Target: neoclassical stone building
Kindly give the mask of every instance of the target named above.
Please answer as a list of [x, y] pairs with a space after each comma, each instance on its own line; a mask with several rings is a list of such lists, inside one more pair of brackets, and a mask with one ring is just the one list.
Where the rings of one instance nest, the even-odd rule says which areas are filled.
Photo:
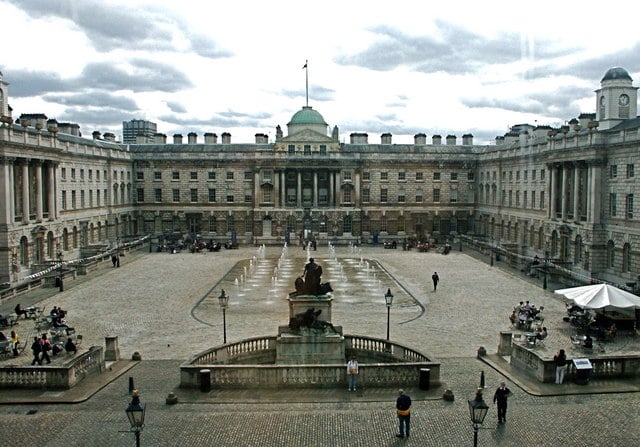
[[285, 133], [278, 125], [274, 142], [259, 133], [251, 144], [232, 144], [230, 134], [204, 133], [200, 142], [197, 134], [175, 135], [169, 144], [165, 135], [157, 134], [154, 143], [121, 144], [110, 134], [86, 139], [61, 131], [63, 125], [40, 115], [27, 115], [12, 123], [7, 85], [0, 77], [2, 124], [0, 131], [0, 282], [14, 282], [52, 261], [60, 251], [66, 259], [81, 257], [92, 246], [136, 235], [191, 234], [203, 239], [236, 240], [241, 244], [279, 244], [314, 239], [321, 243], [369, 243], [383, 240], [430, 237], [442, 240], [462, 233], [525, 256], [547, 256], [579, 275], [610, 280], [619, 283], [636, 282], [639, 271], [640, 229], [634, 212], [635, 162], [639, 160], [640, 121], [637, 117], [637, 88], [626, 70], [612, 67], [605, 75], [595, 93], [596, 114], [583, 114], [559, 129], [546, 126], [517, 125], [490, 145], [475, 145], [470, 134], [461, 137], [416, 134], [413, 144], [394, 144], [390, 133], [381, 134], [379, 142], [370, 142], [367, 133], [351, 133], [347, 144], [341, 141], [337, 126], [331, 130], [320, 113], [307, 105], [293, 115]]

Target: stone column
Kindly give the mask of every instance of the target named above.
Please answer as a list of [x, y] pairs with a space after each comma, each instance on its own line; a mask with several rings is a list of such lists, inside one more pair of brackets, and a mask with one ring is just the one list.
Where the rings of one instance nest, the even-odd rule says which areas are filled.
[[47, 190], [48, 198], [47, 204], [48, 212], [48, 216], [49, 220], [54, 220], [58, 218], [57, 211], [55, 196], [55, 166], [52, 162], [47, 165], [48, 176], [47, 180], [48, 186], [48, 192]]
[[356, 207], [360, 207], [361, 206], [360, 201], [360, 173], [356, 171], [354, 180], [355, 192], [355, 202], [354, 202]]
[[580, 168], [581, 170], [580, 164], [576, 163], [574, 165], [574, 176], [573, 207], [573, 219], [576, 223], [580, 221], [580, 208], [579, 210], [580, 199], [579, 201], [580, 195], [579, 187], [580, 185]]
[[318, 207], [318, 175], [317, 171], [313, 171], [313, 207]]
[[335, 192], [336, 202], [336, 206], [340, 206], [342, 204], [341, 195], [341, 176], [340, 171], [336, 172], [336, 188]]
[[29, 159], [24, 159], [22, 166], [22, 214], [23, 212], [22, 220], [25, 224], [29, 223], [30, 217], [30, 207], [29, 196], [30, 192], [29, 185]]
[[279, 207], [281, 203], [280, 196], [280, 181], [281, 173], [278, 171], [274, 171], [274, 205], [275, 207]]
[[557, 211], [556, 207], [557, 199], [558, 172], [558, 171], [555, 165], [549, 165], [551, 177], [550, 187], [549, 192], [549, 201], [548, 209], [549, 211], [548, 216], [551, 220], [556, 218]]
[[13, 160], [8, 158], [0, 158], [0, 168], [2, 175], [0, 176], [3, 180], [0, 184], [0, 225], [8, 226], [14, 222], [13, 207], [15, 193], [14, 189], [12, 172], [13, 170]]
[[600, 188], [601, 174], [601, 166], [593, 164], [589, 168], [589, 195], [590, 193], [589, 202], [589, 223], [596, 224], [600, 223], [601, 204], [599, 198], [601, 192]]
[[42, 222], [43, 218], [43, 183], [42, 172], [43, 166], [41, 160], [36, 160], [35, 164], [36, 184], [36, 190], [34, 196], [36, 203], [36, 222]]
[[334, 188], [335, 176], [335, 172], [331, 171], [330, 173], [329, 182], [329, 206], [332, 207], [335, 205], [334, 198]]
[[569, 200], [569, 165], [564, 163], [563, 168], [562, 186], [561, 207], [561, 217], [562, 221], [566, 221], [568, 216]]
[[302, 205], [302, 187], [301, 176], [301, 172], [299, 169], [297, 172], [297, 191], [296, 189], [297, 194], [296, 203], [297, 207], [301, 207]]
[[260, 191], [259, 171], [254, 172], [254, 207], [259, 206], [261, 202]]

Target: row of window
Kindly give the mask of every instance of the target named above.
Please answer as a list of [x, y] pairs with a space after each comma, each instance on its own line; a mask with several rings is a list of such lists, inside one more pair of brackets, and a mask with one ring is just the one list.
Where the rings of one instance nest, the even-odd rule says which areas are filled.
[[[70, 176], [67, 178], [67, 167], [60, 167], [60, 177], [62, 181], [66, 181], [67, 179], [74, 181], [78, 180], [83, 181], [85, 180], [85, 169], [70, 168], [69, 171]], [[86, 169], [88, 181], [94, 181], [94, 171], [95, 173], [95, 181], [101, 181], [101, 171], [103, 180], [107, 180], [107, 170], [100, 170]], [[113, 180], [124, 180], [125, 176], [125, 171], [123, 170], [119, 171], [115, 170], [113, 172]], [[131, 181], [131, 172], [126, 170], [126, 177], [127, 181]], [[75, 175], [78, 171], [79, 176]]]
[[[626, 179], [630, 179], [635, 177], [635, 171], [634, 164], [627, 164], [626, 167]], [[609, 174], [610, 179], [613, 179], [618, 178], [618, 166], [616, 165], [610, 165]]]
[[[624, 217], [628, 219], [633, 218], [634, 198], [634, 194], [627, 194], [625, 197], [624, 204], [625, 208], [624, 213]], [[618, 212], [617, 193], [611, 193], [609, 203], [609, 212], [611, 217], [618, 217]]]
[[[404, 181], [409, 180], [406, 171], [397, 171], [397, 181]], [[445, 180], [441, 172], [433, 172], [432, 179], [435, 181]], [[390, 180], [388, 171], [380, 171], [380, 181], [386, 181]], [[459, 173], [455, 171], [449, 173], [450, 177], [449, 180], [454, 181], [459, 181]], [[415, 181], [424, 181], [425, 179], [423, 172], [415, 172]], [[364, 181], [371, 181], [371, 172], [367, 171], [364, 171], [362, 177]], [[471, 171], [467, 171], [467, 180], [472, 181], [474, 180], [474, 173]], [[351, 180], [351, 172], [343, 172], [342, 175], [345, 180]]]
[[[540, 182], [545, 180], [546, 173], [545, 169], [539, 169], [539, 176], [537, 176], [538, 170], [530, 170], [502, 171], [502, 180], [505, 181], [507, 180], [512, 181], [514, 180], [514, 171], [515, 173], [515, 181], [519, 182], [521, 179], [521, 173], [523, 181], [529, 181], [529, 173], [531, 173], [531, 181], [535, 181], [539, 178]], [[496, 171], [488, 172], [480, 172], [480, 181], [483, 182], [486, 177], [486, 181], [496, 181], [497, 173]]]
[[[545, 206], [545, 191], [529, 191], [521, 191], [514, 191], [511, 190], [507, 191], [502, 189], [500, 203], [501, 205], [510, 207], [514, 206], [514, 196], [515, 198], [515, 207], [519, 207], [535, 209], [543, 209]], [[497, 188], [486, 185], [484, 189], [480, 187], [480, 202], [491, 205], [497, 205]]]
[[[171, 180], [181, 180], [181, 171], [171, 171]], [[153, 180], [156, 181], [162, 180], [162, 171], [153, 171]], [[189, 180], [198, 180], [199, 176], [198, 171], [189, 171]], [[244, 180], [253, 180], [253, 175], [251, 171], [244, 171]], [[216, 172], [212, 171], [208, 171], [207, 176], [208, 180], [216, 180]], [[234, 180], [234, 171], [226, 171], [226, 180]], [[144, 172], [139, 170], [136, 174], [136, 179], [140, 181], [144, 180]], [[263, 179], [266, 179], [267, 176], [270, 181], [271, 176], [269, 171], [269, 176], [263, 175]]]

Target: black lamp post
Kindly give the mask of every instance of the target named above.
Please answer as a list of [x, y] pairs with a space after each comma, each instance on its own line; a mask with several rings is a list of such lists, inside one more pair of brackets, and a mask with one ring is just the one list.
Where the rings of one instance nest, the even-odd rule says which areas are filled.
[[63, 255], [62, 251], [61, 251], [57, 253], [57, 258], [59, 262], [59, 291], [62, 292], [64, 291], [63, 280]]
[[133, 397], [131, 402], [125, 411], [130, 423], [130, 431], [135, 434], [136, 443], [136, 447], [140, 447], [140, 434], [143, 429], [146, 409], [146, 404], [144, 405], [140, 404], [139, 391], [134, 389], [132, 393]]
[[548, 280], [547, 275], [549, 259], [549, 251], [545, 251], [544, 267], [543, 286], [543, 290], [547, 290], [548, 286]]
[[489, 408], [483, 400], [482, 395], [482, 388], [478, 388], [474, 400], [468, 400], [470, 415], [471, 420], [474, 432], [474, 447], [477, 447], [478, 443], [478, 430], [480, 425], [482, 425], [487, 414]]
[[387, 309], [387, 331], [386, 340], [389, 341], [390, 337], [390, 309], [392, 305], [393, 299], [394, 297], [390, 290], [390, 288], [389, 287], [384, 297], [385, 298], [385, 302]]
[[218, 296], [219, 303], [223, 313], [223, 343], [225, 344], [227, 343], [226, 328], [226, 309], [228, 305], [229, 299], [229, 297], [225, 292], [223, 288], [219, 297]]

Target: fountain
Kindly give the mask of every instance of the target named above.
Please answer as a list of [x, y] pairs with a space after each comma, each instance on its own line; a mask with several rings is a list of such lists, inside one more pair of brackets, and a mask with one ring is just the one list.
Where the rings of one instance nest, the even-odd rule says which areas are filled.
[[[295, 386], [304, 387], [346, 386], [345, 366], [348, 358], [357, 356], [360, 366], [360, 386], [403, 386], [419, 380], [420, 368], [430, 368], [431, 384], [439, 385], [440, 365], [419, 352], [391, 341], [370, 337], [344, 334], [342, 327], [332, 323], [333, 288], [331, 284], [321, 282], [322, 268], [309, 257], [302, 276], [295, 279], [295, 291], [286, 295], [289, 312], [288, 324], [279, 326], [277, 335], [251, 338], [214, 347], [200, 353], [181, 365], [181, 387], [201, 388], [203, 380], [209, 380], [213, 388], [228, 387], [233, 388]], [[330, 245], [329, 250], [331, 255], [327, 269], [334, 274], [331, 278], [336, 280], [336, 293], [344, 293], [358, 283], [364, 295], [382, 288], [382, 280], [369, 260], [346, 259], [347, 268], [339, 263]], [[283, 280], [291, 280], [292, 264], [287, 258], [286, 245], [274, 268], [274, 261], [261, 261], [260, 274], [252, 275], [253, 268], [249, 268], [249, 275], [258, 295], [264, 298], [266, 289], [277, 295]], [[341, 296], [341, 302], [353, 302], [354, 296]], [[246, 264], [229, 273], [232, 277], [239, 270], [244, 274]], [[199, 373], [203, 369], [209, 370], [210, 375], [204, 377]], [[347, 269], [353, 273], [352, 280], [348, 280]], [[248, 264], [257, 269], [253, 258]], [[245, 290], [242, 274], [240, 282]]]

